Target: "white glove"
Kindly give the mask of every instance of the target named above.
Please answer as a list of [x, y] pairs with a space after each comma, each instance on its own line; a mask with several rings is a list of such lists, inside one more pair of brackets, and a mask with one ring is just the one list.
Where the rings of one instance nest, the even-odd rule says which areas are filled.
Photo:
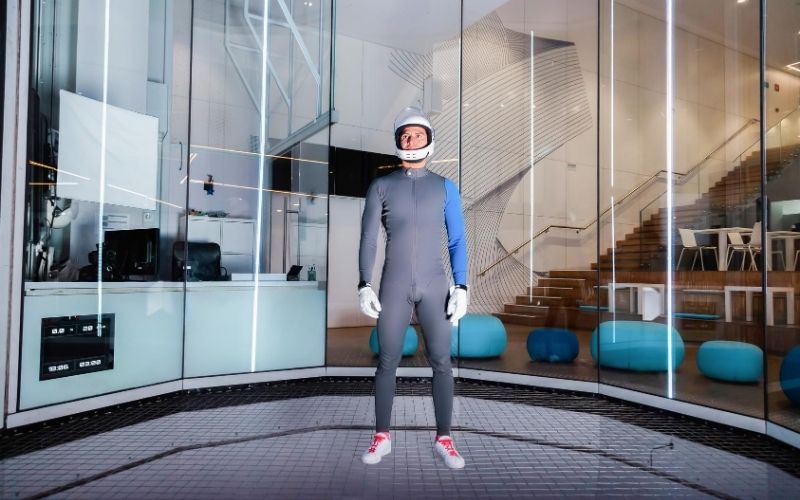
[[369, 284], [359, 289], [358, 293], [361, 312], [369, 317], [377, 319], [381, 310], [381, 306], [377, 296]]
[[467, 291], [461, 288], [450, 287], [450, 294], [447, 305], [446, 312], [448, 318], [453, 325], [457, 325], [459, 320], [467, 313], [468, 297]]

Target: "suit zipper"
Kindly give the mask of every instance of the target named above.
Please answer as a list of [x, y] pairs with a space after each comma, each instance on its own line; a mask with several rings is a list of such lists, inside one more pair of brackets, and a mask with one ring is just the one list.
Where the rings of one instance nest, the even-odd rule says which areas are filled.
[[417, 210], [416, 187], [416, 178], [412, 178], [412, 231], [412, 292], [415, 297], [416, 295], [416, 267], [417, 251], [416, 247], [417, 225]]

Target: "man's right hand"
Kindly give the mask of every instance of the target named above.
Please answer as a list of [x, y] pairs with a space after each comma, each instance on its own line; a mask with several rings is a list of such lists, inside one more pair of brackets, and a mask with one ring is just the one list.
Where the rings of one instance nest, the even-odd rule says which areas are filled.
[[381, 306], [377, 296], [370, 286], [368, 285], [360, 288], [358, 292], [359, 296], [360, 310], [361, 308], [362, 313], [370, 317], [377, 319], [381, 310]]

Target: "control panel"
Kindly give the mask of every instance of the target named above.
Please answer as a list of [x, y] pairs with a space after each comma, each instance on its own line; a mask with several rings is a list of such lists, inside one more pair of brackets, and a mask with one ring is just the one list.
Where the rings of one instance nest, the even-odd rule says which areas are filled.
[[97, 371], [113, 369], [114, 314], [90, 314], [47, 318], [42, 318], [40, 370], [40, 380], [47, 380]]

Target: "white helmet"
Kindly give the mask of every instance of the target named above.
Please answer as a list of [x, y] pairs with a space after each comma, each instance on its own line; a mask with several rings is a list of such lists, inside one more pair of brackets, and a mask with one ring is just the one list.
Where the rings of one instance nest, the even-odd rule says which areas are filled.
[[[434, 130], [428, 118], [419, 108], [411, 107], [407, 107], [399, 113], [394, 123], [394, 130], [396, 149], [396, 154], [401, 160], [413, 162], [421, 161], [433, 154], [434, 150]], [[400, 137], [404, 128], [410, 125], [420, 126], [426, 130], [428, 138], [428, 142], [424, 147], [413, 150], [405, 150], [401, 148]]]

